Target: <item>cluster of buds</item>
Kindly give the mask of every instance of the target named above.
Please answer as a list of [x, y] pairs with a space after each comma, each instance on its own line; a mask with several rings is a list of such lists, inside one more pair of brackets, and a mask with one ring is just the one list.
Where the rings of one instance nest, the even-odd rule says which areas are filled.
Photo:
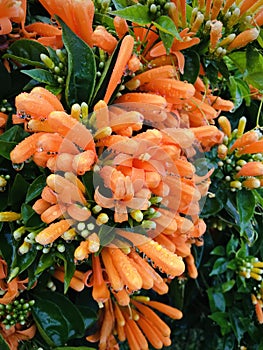
[[0, 304], [0, 322], [4, 325], [6, 329], [8, 329], [14, 325], [19, 324], [22, 326], [26, 325], [31, 314], [31, 307], [34, 305], [35, 301], [33, 300], [26, 300], [22, 298], [21, 299], [17, 299], [10, 303], [6, 305], [2, 304]]
[[246, 125], [246, 118], [242, 117], [239, 121], [238, 128], [231, 133], [231, 126], [229, 121], [226, 117], [221, 116], [218, 121], [225, 135], [223, 143], [218, 146], [218, 156], [220, 159], [218, 162], [218, 166], [221, 170], [225, 180], [232, 191], [241, 190], [242, 188], [251, 189], [261, 188], [263, 184], [263, 152], [262, 154], [263, 139], [260, 130], [253, 130], [243, 133]]
[[0, 101], [0, 112], [3, 113], [8, 113], [12, 112], [12, 107], [10, 103], [9, 103], [7, 99], [2, 99], [4, 100]]
[[257, 258], [249, 256], [250, 257], [246, 257], [243, 261], [243, 258], [240, 262], [239, 269], [239, 275], [244, 277], [248, 279], [252, 278], [257, 281], [262, 281], [263, 267], [263, 262], [259, 261], [258, 260]]
[[0, 192], [4, 192], [6, 189], [7, 184], [9, 179], [10, 179], [10, 175], [9, 174], [5, 175], [1, 174], [0, 177]]
[[[64, 87], [67, 74], [67, 56], [64, 50], [58, 49], [55, 51], [56, 55], [55, 55], [51, 58], [45, 54], [41, 54], [40, 57], [41, 60], [52, 74], [56, 82], [55, 86], [60, 87]], [[53, 87], [53, 84], [49, 84], [52, 85]]]
[[167, 15], [169, 12], [170, 8], [174, 6], [172, 2], [163, 0], [141, 0], [140, 3], [144, 5], [147, 5], [149, 9], [149, 13], [152, 19], [154, 20], [163, 15]]
[[202, 35], [209, 36], [209, 52], [217, 57], [223, 56], [228, 52], [245, 46], [257, 38], [259, 34], [258, 26], [262, 25], [262, 10], [261, 1], [250, 2], [240, 1], [209, 1], [199, 0], [196, 8], [193, 8], [190, 23], [191, 32], [198, 33]]
[[112, 10], [112, 8], [110, 6], [111, 1], [109, 0], [96, 0], [94, 1], [95, 9], [95, 13], [102, 14], [106, 14], [107, 12]]

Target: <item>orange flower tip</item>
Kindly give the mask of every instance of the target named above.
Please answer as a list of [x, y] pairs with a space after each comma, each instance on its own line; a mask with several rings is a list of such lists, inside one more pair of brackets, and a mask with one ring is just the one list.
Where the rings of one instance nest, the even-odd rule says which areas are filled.
[[248, 189], [254, 189], [259, 188], [261, 187], [261, 183], [259, 179], [252, 177], [251, 177], [247, 179], [242, 182], [242, 186], [246, 187]]

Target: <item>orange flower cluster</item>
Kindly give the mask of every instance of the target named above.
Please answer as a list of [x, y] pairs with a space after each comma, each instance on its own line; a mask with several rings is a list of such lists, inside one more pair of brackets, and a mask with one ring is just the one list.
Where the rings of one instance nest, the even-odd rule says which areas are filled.
[[246, 118], [242, 117], [239, 122], [238, 129], [232, 132], [230, 123], [227, 118], [223, 116], [219, 118], [219, 123], [225, 135], [225, 143], [218, 146], [218, 156], [221, 160], [217, 164], [225, 171], [226, 179], [233, 191], [240, 189], [243, 187], [249, 189], [255, 189], [263, 186], [263, 139], [260, 129], [256, 130], [251, 130], [244, 133], [246, 122]]
[[153, 309], [157, 310], [173, 319], [179, 319], [183, 316], [180, 310], [156, 301], [152, 301], [147, 297], [142, 297], [133, 297], [128, 305], [126, 306], [119, 305], [115, 300], [110, 300], [105, 303], [105, 309], [101, 312], [98, 323], [100, 324], [100, 329], [93, 335], [87, 336], [87, 340], [93, 342], [99, 342], [99, 350], [108, 349], [119, 349], [117, 342], [113, 335], [114, 332], [121, 342], [127, 339], [130, 350], [141, 349], [148, 349], [148, 341], [155, 349], [161, 349], [162, 347], [171, 345], [170, 335], [171, 331], [168, 325], [155, 313]]
[[[10, 282], [7, 282], [7, 264], [4, 259], [0, 257], [0, 290], [1, 294], [4, 293], [3, 297], [0, 298], [0, 305], [7, 305], [11, 303], [19, 296], [20, 292], [26, 289], [25, 282], [26, 284], [27, 280], [22, 281], [17, 277], [13, 278]], [[8, 328], [2, 321], [0, 315], [0, 333], [9, 346], [10, 350], [17, 350], [20, 341], [32, 339], [35, 335], [36, 329], [35, 325], [25, 327], [18, 323]]]

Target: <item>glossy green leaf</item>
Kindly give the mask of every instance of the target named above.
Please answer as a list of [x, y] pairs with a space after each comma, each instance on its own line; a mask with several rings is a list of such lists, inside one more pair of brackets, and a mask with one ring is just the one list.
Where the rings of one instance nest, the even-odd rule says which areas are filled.
[[263, 89], [263, 57], [261, 53], [256, 49], [248, 46], [247, 50], [246, 51], [246, 67], [245, 78], [246, 82], [261, 90]]
[[129, 0], [128, 1], [126, 0], [114, 0], [112, 1], [114, 5], [117, 10], [122, 9], [128, 7], [129, 3]]
[[59, 20], [62, 28], [63, 36], [63, 41], [68, 54], [68, 73], [66, 81], [65, 96], [67, 104], [69, 107], [75, 103], [81, 104], [83, 102], [89, 103], [92, 97], [95, 85], [96, 79], [96, 66], [94, 54], [91, 48], [81, 39], [73, 32], [69, 28], [60, 18]]
[[50, 267], [54, 264], [54, 256], [53, 252], [46, 254], [42, 254], [40, 258], [36, 269], [35, 270], [34, 274], [37, 275], [41, 273]]
[[225, 254], [225, 248], [222, 246], [218, 246], [214, 248], [210, 253], [211, 255], [224, 256]]
[[102, 225], [99, 230], [98, 235], [100, 239], [100, 243], [102, 247], [107, 245], [112, 242], [112, 241], [115, 237], [116, 234], [115, 227], [111, 227], [107, 225]]
[[14, 244], [12, 235], [10, 231], [10, 230], [3, 229], [3, 223], [1, 223], [0, 228], [0, 249], [1, 255], [5, 260], [8, 264], [10, 266], [12, 262], [12, 258], [15, 253], [16, 248]]
[[45, 175], [41, 175], [35, 179], [30, 185], [28, 188], [26, 195], [26, 199], [25, 202], [28, 203], [32, 200], [39, 196], [42, 192], [42, 191], [46, 184], [46, 177]]
[[94, 186], [94, 182], [93, 178], [95, 175], [93, 171], [87, 171], [82, 177], [82, 181], [84, 185], [86, 190], [86, 194], [88, 199], [93, 200], [94, 196], [94, 190], [95, 192]]
[[171, 18], [167, 16], [161, 16], [157, 18], [153, 23], [156, 27], [157, 28], [159, 29], [161, 35], [161, 32], [168, 34], [176, 38], [181, 41], [182, 41], [182, 39], [178, 32], [177, 28]]
[[9, 160], [10, 160], [10, 153], [16, 145], [17, 144], [16, 142], [6, 141], [0, 140], [0, 156], [1, 156]]
[[18, 267], [17, 273], [19, 273], [19, 274], [26, 270], [34, 261], [36, 259], [37, 253], [35, 246], [32, 246], [29, 251], [25, 254], [22, 255], [17, 253], [14, 257], [10, 270], [10, 275], [14, 276], [16, 270]]
[[185, 69], [184, 73], [181, 77], [181, 80], [186, 81], [193, 84], [196, 80], [199, 74], [200, 68], [200, 58], [197, 52], [196, 52], [192, 50], [184, 53], [185, 59]]
[[0, 141], [12, 141], [17, 143], [24, 139], [25, 137], [29, 135], [29, 133], [25, 132], [24, 129], [17, 125], [15, 125], [6, 131], [1, 135], [0, 136]]
[[45, 46], [35, 41], [28, 39], [19, 39], [21, 40], [16, 40], [9, 48], [7, 52], [8, 53], [4, 55], [4, 58], [10, 58], [15, 60], [21, 63], [34, 66], [37, 67], [46, 67], [43, 63], [40, 58], [40, 54], [44, 54], [49, 55], [48, 51]]
[[229, 79], [228, 85], [229, 91], [231, 95], [231, 100], [233, 101], [235, 110], [240, 107], [243, 101], [243, 89], [240, 88], [240, 84], [239, 83], [235, 78], [231, 76]]
[[249, 191], [245, 189], [240, 190], [242, 191], [238, 191], [237, 196], [237, 206], [240, 219], [240, 223], [241, 235], [244, 234], [245, 231], [248, 226], [249, 222], [252, 218], [254, 214], [255, 206], [256, 203], [254, 195], [252, 191]]
[[64, 281], [64, 293], [66, 293], [69, 287], [70, 282], [74, 273], [76, 269], [76, 266], [74, 262], [74, 255], [75, 247], [72, 245], [67, 245], [65, 252], [62, 253], [56, 252], [56, 256], [61, 259], [64, 263], [65, 274]]
[[9, 346], [8, 345], [3, 338], [1, 334], [0, 335], [0, 349], [3, 350], [10, 350]]
[[60, 308], [55, 303], [50, 301], [46, 298], [45, 300], [36, 298], [36, 302], [32, 308], [32, 313], [34, 320], [41, 335], [48, 345], [52, 347], [59, 346], [63, 346], [67, 342], [68, 338], [68, 333], [69, 333], [67, 321], [66, 321]]
[[92, 101], [91, 100], [91, 105], [94, 106], [98, 101], [103, 99], [105, 95], [112, 72], [114, 68], [119, 51], [122, 41], [120, 39], [113, 53], [107, 61], [106, 60], [105, 66], [100, 79], [98, 83], [96, 85]]
[[233, 236], [235, 235], [232, 235], [228, 243], [227, 242], [226, 250], [227, 256], [228, 256], [233, 253], [236, 253], [239, 243], [238, 239]]
[[212, 269], [211, 273], [209, 275], [211, 276], [220, 274], [226, 271], [227, 269], [227, 262], [224, 257], [223, 259], [222, 257], [220, 258], [218, 258], [215, 262]]
[[[89, 328], [91, 325], [95, 323], [98, 318], [98, 315], [94, 310], [87, 306], [82, 303], [83, 304], [78, 304], [77, 306], [82, 315], [85, 325], [85, 329]], [[90, 297], [91, 299], [91, 296]]]
[[68, 327], [68, 339], [71, 339], [75, 337], [80, 337], [84, 336], [85, 328], [84, 321], [82, 315], [76, 306], [65, 296], [61, 294], [54, 292], [47, 292], [43, 291], [37, 294], [37, 298], [39, 298], [43, 301], [48, 300], [54, 303], [59, 309], [67, 323]]
[[225, 312], [226, 306], [225, 299], [223, 293], [215, 291], [213, 287], [209, 288], [208, 287], [207, 291], [209, 302], [210, 308], [212, 312], [221, 311], [221, 312]]
[[4, 99], [7, 95], [11, 88], [12, 84], [11, 76], [9, 72], [7, 70], [1, 60], [0, 62], [0, 78], [2, 82], [5, 82], [5, 84], [0, 84], [0, 100]]
[[112, 14], [133, 22], [138, 24], [145, 25], [151, 23], [151, 18], [149, 14], [149, 9], [147, 5], [142, 5], [138, 3], [138, 4], [114, 11], [110, 14]]
[[223, 336], [231, 331], [231, 325], [229, 321], [228, 314], [224, 312], [216, 312], [211, 315], [207, 316], [219, 325], [221, 330], [221, 333]]
[[224, 282], [221, 286], [223, 294], [224, 293], [228, 292], [229, 291], [233, 288], [235, 284], [235, 280], [231, 279], [231, 280]]
[[43, 225], [43, 223], [40, 218], [38, 214], [33, 210], [31, 206], [25, 203], [23, 203], [21, 207], [21, 213], [23, 221], [25, 226], [30, 227], [36, 227], [40, 225]]
[[27, 191], [29, 186], [29, 184], [23, 177], [23, 176], [18, 173], [15, 178], [13, 184], [9, 193], [9, 205], [13, 207], [13, 209], [17, 210], [14, 206], [18, 207], [15, 205], [19, 204], [19, 209], [22, 202], [23, 202], [26, 196]]
[[242, 51], [236, 51], [234, 52], [229, 54], [228, 56], [234, 63], [239, 69], [242, 72], [240, 73], [244, 73], [246, 69], [246, 52]]
[[22, 70], [20, 71], [33, 79], [41, 83], [53, 85], [57, 84], [57, 82], [55, 78], [54, 79], [54, 74], [48, 71], [49, 70], [42, 69], [38, 68], [40, 69]]

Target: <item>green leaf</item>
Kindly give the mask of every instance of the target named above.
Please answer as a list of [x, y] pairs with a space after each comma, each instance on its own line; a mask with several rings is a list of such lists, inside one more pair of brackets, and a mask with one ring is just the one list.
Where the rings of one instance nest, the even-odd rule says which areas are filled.
[[244, 73], [246, 69], [246, 60], [247, 60], [246, 56], [246, 52], [242, 51], [236, 51], [227, 55], [232, 60], [242, 73]]
[[26, 196], [25, 203], [29, 203], [32, 200], [39, 196], [42, 192], [42, 191], [46, 184], [46, 177], [45, 175], [41, 175], [35, 179], [30, 185], [27, 191]]
[[67, 104], [69, 107], [75, 103], [80, 103], [85, 102], [89, 104], [94, 90], [96, 79], [96, 64], [94, 54], [91, 48], [81, 39], [73, 32], [69, 28], [61, 19], [59, 19], [62, 29], [63, 35], [62, 35], [64, 44], [68, 54], [68, 73], [66, 81], [65, 96]]
[[10, 160], [10, 152], [13, 150], [17, 143], [15, 142], [6, 141], [0, 140], [0, 156], [1, 156], [9, 160]]
[[82, 315], [85, 325], [85, 329], [89, 328], [91, 325], [95, 323], [98, 317], [98, 315], [94, 310], [87, 306], [82, 304], [78, 304], [77, 306]]
[[167, 34], [169, 34], [177, 38], [178, 40], [182, 41], [182, 39], [178, 32], [177, 28], [173, 21], [170, 17], [166, 16], [161, 16], [156, 19], [156, 21], [152, 23], [161, 31]]
[[120, 39], [113, 53], [110, 57], [106, 62], [105, 66], [100, 79], [99, 81], [96, 85], [91, 105], [93, 106], [100, 100], [104, 98], [112, 72], [114, 68], [117, 58], [122, 41]]
[[35, 303], [32, 307], [32, 313], [34, 320], [41, 335], [48, 345], [52, 347], [64, 345], [68, 339], [68, 335], [69, 331], [67, 322], [65, 319], [61, 310], [56, 304], [57, 303], [52, 302], [47, 299], [43, 300], [37, 298]]
[[94, 190], [95, 192], [94, 185], [94, 180], [93, 178], [95, 175], [93, 171], [87, 171], [82, 177], [82, 181], [84, 185], [86, 190], [86, 194], [88, 199], [93, 200], [94, 196]]
[[0, 84], [0, 100], [4, 99], [7, 95], [11, 88], [12, 84], [11, 76], [9, 72], [7, 70], [1, 60], [0, 62], [0, 78], [2, 82], [6, 82], [4, 84]]
[[256, 201], [253, 192], [245, 189], [240, 190], [242, 191], [238, 191], [237, 196], [237, 206], [240, 219], [240, 227], [241, 229], [240, 234], [243, 235], [248, 225], [254, 214], [255, 207]]
[[197, 52], [192, 50], [184, 53], [185, 59], [185, 68], [186, 68], [183, 75], [181, 76], [181, 80], [186, 81], [187, 81], [190, 83], [194, 84], [199, 74], [200, 66], [200, 58]]
[[19, 274], [26, 270], [34, 261], [36, 259], [37, 253], [35, 246], [32, 246], [30, 250], [25, 254], [21, 255], [17, 254], [15, 255], [10, 269], [10, 275], [13, 275], [17, 268], [18, 267], [19, 269], [15, 275]]
[[263, 57], [261, 53], [255, 48], [248, 46], [246, 52], [246, 67], [245, 76], [244, 78], [248, 84], [250, 84], [257, 88], [261, 90], [263, 89]]
[[226, 305], [225, 300], [223, 293], [219, 292], [216, 292], [213, 287], [211, 287], [207, 289], [207, 293], [208, 295], [210, 308], [212, 312], [221, 311], [221, 312], [225, 312]]
[[111, 12], [112, 15], [115, 15], [120, 17], [138, 24], [145, 25], [151, 23], [151, 18], [149, 14], [149, 9], [147, 5], [142, 5], [138, 3], [139, 4], [134, 5], [115, 11]]
[[235, 280], [231, 279], [233, 280], [231, 280], [224, 282], [221, 286], [223, 294], [224, 293], [225, 293], [231, 290], [235, 284]]
[[12, 141], [16, 143], [16, 144], [22, 140], [26, 137], [29, 136], [29, 133], [25, 132], [24, 129], [17, 125], [15, 125], [6, 131], [1, 135], [0, 136], [0, 141]]
[[72, 245], [67, 245], [65, 252], [63, 254], [58, 252], [56, 252], [56, 256], [61, 259], [64, 263], [65, 274], [64, 281], [64, 293], [66, 293], [69, 287], [70, 282], [74, 273], [76, 269], [76, 266], [74, 262], [74, 255], [75, 247]]
[[228, 313], [222, 312], [216, 312], [211, 315], [207, 316], [214, 321], [219, 325], [221, 330], [221, 334], [224, 336], [225, 335], [231, 331], [231, 325], [228, 318]]
[[234, 106], [235, 110], [239, 108], [241, 105], [243, 101], [243, 89], [240, 89], [240, 85], [236, 79], [232, 75], [229, 79], [228, 86], [232, 101], [234, 102]]
[[37, 275], [41, 273], [53, 265], [54, 261], [54, 256], [53, 251], [52, 253], [46, 254], [42, 254], [40, 258], [36, 269], [35, 270], [34, 274]]
[[43, 223], [40, 218], [38, 214], [33, 210], [31, 206], [25, 203], [23, 203], [21, 207], [21, 213], [23, 221], [25, 226], [30, 227], [36, 227], [42, 224], [43, 226]]
[[102, 225], [99, 230], [98, 235], [100, 239], [100, 244], [102, 247], [106, 246], [110, 243], [111, 243], [114, 238], [115, 238], [116, 234], [115, 227], [113, 227], [106, 225]]
[[210, 272], [209, 276], [217, 275], [223, 273], [227, 270], [227, 262], [224, 257], [223, 259], [222, 257], [220, 258], [218, 258], [215, 262], [212, 269], [211, 274]]
[[27, 39], [19, 39], [21, 40], [16, 40], [9, 48], [7, 52], [8, 53], [3, 56], [5, 58], [10, 58], [21, 63], [34, 66], [37, 67], [46, 67], [43, 63], [40, 58], [40, 54], [44, 54], [49, 55], [49, 53], [45, 46], [35, 41]]
[[81, 313], [78, 309], [68, 298], [61, 294], [54, 292], [48, 292], [42, 291], [39, 293], [37, 293], [37, 298], [41, 298], [42, 301], [48, 300], [54, 303], [60, 310], [67, 323], [68, 327], [68, 339], [71, 339], [75, 337], [80, 337], [84, 336], [85, 328], [84, 320]]
[[57, 84], [57, 82], [55, 78], [54, 79], [54, 74], [44, 69], [32, 69], [30, 70], [21, 70], [21, 72], [27, 75], [37, 81], [41, 83], [53, 85]]
[[181, 41], [182, 39], [179, 34], [177, 29], [173, 21], [170, 17], [166, 16], [160, 16], [160, 17], [156, 19], [156, 21], [152, 23], [159, 29], [159, 34], [162, 41], [166, 49], [167, 54], [169, 54], [174, 38], [176, 38]]
[[3, 338], [1, 334], [0, 335], [0, 346], [1, 350], [10, 350], [10, 349], [8, 345]]
[[237, 248], [239, 244], [239, 243], [238, 239], [233, 236], [235, 235], [232, 235], [228, 243], [227, 242], [226, 250], [227, 256], [228, 256], [233, 253], [236, 253]]
[[128, 1], [130, 0], [126, 1], [128, 0], [114, 0], [112, 1], [114, 5], [117, 10], [122, 9], [128, 7]]
[[9, 193], [9, 199], [8, 201], [10, 206], [12, 206], [14, 211], [14, 206], [18, 207], [15, 205], [19, 204], [19, 209], [21, 204], [24, 200], [29, 186], [29, 183], [24, 179], [22, 175], [18, 174], [17, 174], [14, 180], [13, 184]]
[[211, 255], [224, 256], [225, 254], [225, 248], [222, 246], [218, 246], [214, 248], [210, 253]]

